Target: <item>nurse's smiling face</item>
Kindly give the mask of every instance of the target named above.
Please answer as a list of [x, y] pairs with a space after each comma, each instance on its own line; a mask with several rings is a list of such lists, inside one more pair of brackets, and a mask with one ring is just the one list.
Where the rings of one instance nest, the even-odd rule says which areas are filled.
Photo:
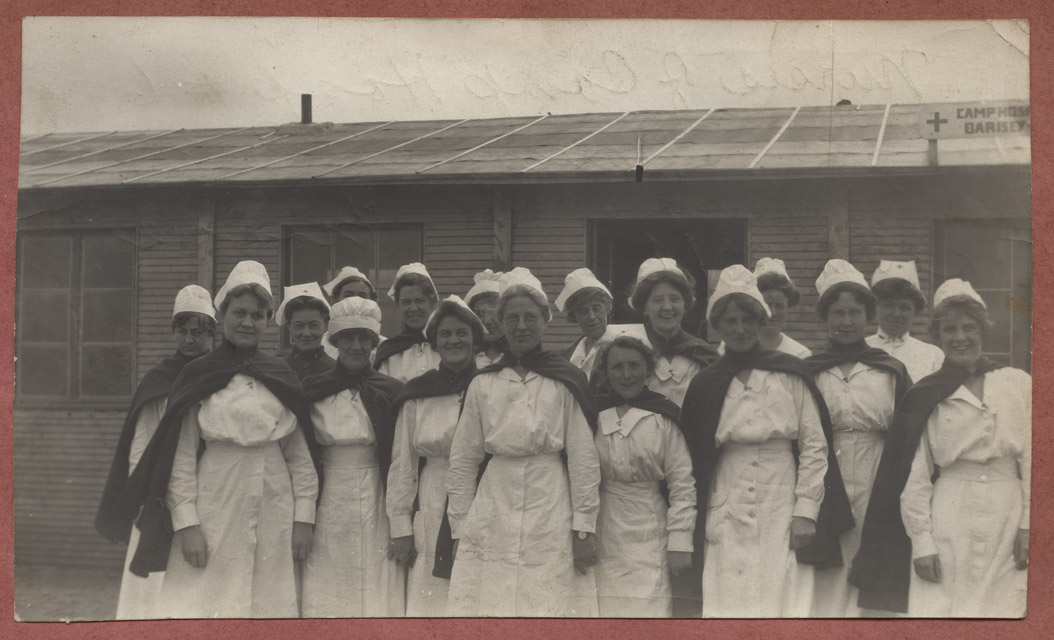
[[948, 361], [969, 371], [973, 370], [982, 353], [982, 330], [981, 325], [967, 314], [958, 310], [951, 310], [940, 320], [939, 329], [940, 345]]
[[252, 293], [245, 293], [229, 299], [222, 321], [224, 337], [232, 344], [239, 348], [252, 348], [256, 347], [262, 334], [269, 322], [269, 315], [267, 311], [267, 305]]
[[321, 312], [317, 309], [311, 308], [305, 308], [293, 312], [289, 320], [289, 335], [295, 349], [302, 352], [310, 352], [320, 348], [322, 338], [327, 328], [328, 322]]
[[857, 343], [864, 339], [867, 323], [867, 308], [854, 294], [848, 291], [841, 291], [833, 304], [829, 307], [826, 320], [830, 340], [835, 343], [847, 345]]
[[680, 292], [672, 285], [666, 282], [659, 282], [652, 289], [646, 303], [644, 314], [653, 330], [665, 337], [671, 337], [679, 331], [685, 311], [685, 301]]
[[436, 330], [436, 347], [442, 363], [447, 367], [453, 370], [459, 370], [465, 367], [474, 356], [472, 331], [469, 325], [454, 314], [450, 313], [441, 318]]
[[643, 355], [634, 349], [616, 346], [612, 346], [607, 356], [607, 375], [612, 387], [618, 395], [624, 399], [630, 399], [640, 394], [644, 387], [648, 373], [647, 364]]
[[398, 292], [398, 306], [404, 326], [410, 329], [420, 330], [424, 328], [428, 318], [436, 306], [419, 285], [403, 285]]
[[339, 333], [336, 338], [339, 358], [344, 367], [350, 372], [356, 372], [370, 366], [370, 355], [375, 345], [376, 337], [367, 329], [349, 329]]

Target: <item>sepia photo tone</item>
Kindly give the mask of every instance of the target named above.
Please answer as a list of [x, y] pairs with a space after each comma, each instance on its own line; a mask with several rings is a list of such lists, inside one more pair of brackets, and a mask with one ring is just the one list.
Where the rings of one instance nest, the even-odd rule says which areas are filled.
[[20, 620], [248, 617], [1022, 617], [1026, 611], [1031, 461], [1032, 231], [1028, 23], [1021, 21], [891, 23], [815, 22], [310, 20], [306, 19], [26, 19], [17, 226], [14, 445], [15, 610]]

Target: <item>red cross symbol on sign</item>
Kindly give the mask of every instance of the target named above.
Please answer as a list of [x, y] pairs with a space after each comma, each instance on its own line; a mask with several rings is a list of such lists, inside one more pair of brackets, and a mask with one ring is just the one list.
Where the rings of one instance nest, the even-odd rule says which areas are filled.
[[946, 119], [941, 119], [939, 112], [934, 112], [932, 119], [926, 120], [926, 124], [933, 125], [934, 131], [939, 133], [941, 123], [945, 124], [949, 121]]

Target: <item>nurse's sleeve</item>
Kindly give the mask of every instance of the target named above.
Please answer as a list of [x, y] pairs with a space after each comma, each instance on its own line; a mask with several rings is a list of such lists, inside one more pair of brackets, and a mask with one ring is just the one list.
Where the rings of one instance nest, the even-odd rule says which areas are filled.
[[[933, 537], [931, 502], [933, 491], [933, 486], [931, 480], [934, 469], [934, 464], [927, 437], [923, 434], [916, 451], [906, 483], [900, 497], [901, 515], [904, 526], [912, 544], [912, 558], [917, 559], [937, 554], [937, 550]], [[930, 418], [931, 423], [935, 418], [936, 411]]]
[[694, 552], [693, 533], [697, 515], [696, 508], [696, 492], [691, 460], [684, 437], [680, 429], [672, 421], [665, 417], [658, 417], [663, 422], [664, 444], [664, 476], [669, 492], [669, 507], [667, 513], [668, 551]]
[[199, 405], [195, 405], [186, 412], [181, 427], [167, 492], [166, 501], [172, 517], [173, 532], [201, 524], [196, 509], [197, 489], [197, 454], [200, 437], [200, 428], [198, 420]]
[[391, 464], [388, 477], [386, 500], [386, 509], [390, 523], [391, 537], [396, 538], [413, 535], [412, 517], [414, 500], [417, 494], [418, 472], [419, 457], [411, 444], [417, 420], [417, 400], [410, 400], [402, 404], [396, 423]]
[[450, 525], [452, 539], [460, 539], [462, 523], [468, 512], [475, 495], [479, 465], [485, 457], [485, 441], [482, 427], [480, 379], [471, 382], [465, 394], [464, 405], [452, 441], [449, 466], [447, 474], [448, 508], [447, 512]]
[[292, 483], [294, 502], [294, 522], [299, 522], [311, 524], [315, 523], [315, 511], [318, 492], [318, 476], [302, 428], [295, 424], [293, 432], [279, 441], [286, 461]]
[[572, 508], [572, 529], [576, 531], [595, 532], [599, 503], [600, 467], [598, 455], [591, 430], [579, 404], [569, 389], [563, 388], [565, 429], [564, 446], [567, 456], [567, 460]]
[[789, 383], [799, 419], [798, 440], [799, 457], [798, 464], [798, 477], [795, 490], [796, 500], [792, 515], [816, 521], [825, 495], [824, 480], [828, 465], [828, 447], [826, 437], [823, 431], [816, 402], [802, 380], [798, 377], [784, 376]]

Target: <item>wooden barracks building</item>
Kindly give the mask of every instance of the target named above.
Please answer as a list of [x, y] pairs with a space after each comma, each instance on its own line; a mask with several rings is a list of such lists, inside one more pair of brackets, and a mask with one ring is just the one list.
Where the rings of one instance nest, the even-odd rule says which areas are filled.
[[[1031, 345], [1031, 218], [1028, 104], [1011, 102], [600, 113], [451, 121], [296, 124], [222, 129], [49, 134], [22, 138], [17, 229], [14, 444], [16, 563], [119, 568], [125, 551], [96, 534], [91, 524], [125, 412], [139, 377], [172, 351], [170, 317], [174, 295], [184, 284], [199, 283], [214, 292], [237, 261], [252, 258], [267, 265], [277, 297], [282, 285], [328, 279], [344, 264], [359, 266], [384, 292], [399, 265], [415, 260], [426, 263], [442, 296], [466, 293], [477, 270], [524, 265], [539, 276], [553, 300], [569, 270], [588, 265], [617, 293], [616, 322], [636, 321], [624, 301], [641, 260], [655, 255], [675, 257], [697, 276], [700, 301], [688, 319], [702, 336], [707, 280], [726, 265], [781, 257], [804, 295], [785, 332], [813, 348], [821, 348], [824, 332], [815, 316], [815, 278], [828, 258], [848, 258], [869, 277], [881, 258], [917, 261], [924, 294], [948, 277], [968, 278], [986, 299], [996, 325], [990, 355], [1028, 370]], [[546, 335], [550, 348], [570, 342], [577, 330], [558, 316]], [[387, 335], [398, 332], [393, 305], [381, 295]], [[261, 344], [277, 350], [283, 341], [273, 326]], [[927, 315], [916, 322], [915, 333], [924, 337]]]

